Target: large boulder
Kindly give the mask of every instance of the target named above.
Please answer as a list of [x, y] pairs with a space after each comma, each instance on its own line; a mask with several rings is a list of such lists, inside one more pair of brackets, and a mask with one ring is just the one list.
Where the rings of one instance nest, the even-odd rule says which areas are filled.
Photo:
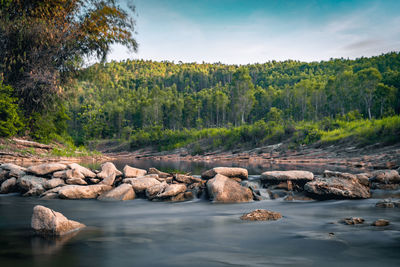
[[32, 190], [40, 192], [39, 196], [44, 190], [44, 184], [47, 180], [47, 179], [39, 177], [28, 175], [26, 175], [19, 178], [18, 177], [17, 183], [20, 188], [24, 191], [28, 191]]
[[168, 188], [168, 185], [165, 181], [150, 187], [146, 189], [146, 197], [150, 200], [157, 198], [157, 195], [162, 193], [167, 186]]
[[43, 187], [47, 190], [49, 190], [59, 186], [65, 185], [65, 183], [63, 179], [57, 178], [53, 178], [51, 179], [50, 179], [44, 182]]
[[187, 188], [185, 184], [169, 184], [163, 191], [156, 196], [159, 198], [167, 198], [175, 196], [186, 191]]
[[52, 235], [64, 235], [69, 233], [80, 229], [85, 227], [85, 225], [81, 223], [72, 220], [68, 220], [64, 215], [60, 213], [40, 205], [34, 206], [31, 222], [31, 226], [35, 231], [43, 234]]
[[79, 171], [84, 177], [92, 178], [96, 177], [96, 174], [87, 168], [80, 165], [76, 163], [72, 163], [68, 165], [69, 168], [75, 170]]
[[4, 194], [12, 192], [16, 187], [17, 183], [17, 179], [14, 177], [8, 179], [1, 184], [0, 191], [1, 194]]
[[189, 184], [202, 182], [203, 181], [199, 178], [194, 177], [192, 176], [181, 174], [174, 174], [173, 176], [175, 180], [181, 183]]
[[135, 193], [131, 185], [129, 184], [122, 184], [117, 187], [109, 191], [102, 194], [98, 197], [98, 200], [109, 201], [120, 201], [131, 200], [135, 199]]
[[262, 173], [260, 178], [262, 182], [263, 181], [279, 182], [288, 181], [296, 182], [301, 181], [306, 182], [310, 181], [314, 179], [314, 176], [312, 172], [306, 171], [290, 170], [292, 171], [269, 171]]
[[359, 183], [358, 179], [354, 178], [348, 179], [333, 177], [331, 178], [319, 178], [313, 181], [309, 182], [305, 184], [304, 188], [308, 195], [315, 198], [323, 200], [328, 199], [362, 199], [371, 197], [369, 187], [363, 185]]
[[160, 183], [157, 179], [149, 177], [139, 177], [137, 178], [127, 178], [123, 180], [123, 183], [127, 183], [131, 185], [135, 191], [135, 193], [143, 193], [149, 188], [156, 185], [160, 184]]
[[153, 168], [149, 168], [148, 174], [156, 174], [161, 178], [166, 178], [170, 176], [172, 176], [168, 173], [164, 172], [157, 170], [159, 169]]
[[124, 177], [129, 178], [131, 178], [143, 176], [147, 174], [147, 171], [142, 169], [131, 167], [127, 165], [126, 164], [123, 170]]
[[85, 176], [77, 169], [70, 169], [66, 171], [65, 174], [66, 179], [85, 179]]
[[43, 164], [32, 166], [27, 169], [27, 172], [35, 174], [40, 176], [67, 169], [67, 166], [63, 164], [59, 163], [46, 163], [44, 164]]
[[90, 185], [86, 186], [80, 185], [69, 185], [61, 187], [58, 191], [58, 194], [59, 198], [68, 199], [95, 199], [101, 194], [112, 189], [112, 187], [108, 185], [105, 185], [97, 184], [95, 185]]
[[[80, 178], [69, 178], [71, 179], [66, 179], [65, 183], [71, 185], [87, 185], [87, 182], [84, 180]], [[56, 179], [55, 177], [54, 179]]]
[[388, 184], [396, 184], [400, 183], [400, 177], [399, 173], [395, 170], [380, 170], [372, 172], [372, 176], [371, 181], [375, 183]]
[[116, 168], [114, 164], [110, 162], [105, 162], [107, 163], [102, 164], [101, 168], [102, 168], [101, 172], [97, 174], [97, 177], [102, 179], [106, 179], [108, 177], [113, 174], [116, 176], [119, 176], [123, 174]]
[[248, 179], [248, 173], [247, 169], [242, 168], [226, 167], [216, 167], [214, 168], [206, 171], [202, 173], [201, 177], [204, 179], [210, 179], [214, 177], [218, 174], [222, 175], [229, 178], [233, 178]]
[[1, 167], [3, 170], [7, 170], [8, 171], [8, 175], [9, 177], [13, 177], [18, 178], [24, 176], [27, 170], [25, 167], [23, 167], [10, 163], [5, 163], [7, 164], [2, 164]]
[[115, 181], [116, 175], [115, 173], [111, 173], [111, 174], [100, 182], [100, 184], [111, 185], [109, 186], [113, 185], [114, 181]]
[[221, 174], [217, 174], [214, 178], [207, 181], [207, 187], [210, 198], [212, 200], [215, 202], [230, 203], [244, 202], [248, 202], [253, 200], [253, 196], [252, 191], [248, 188], [242, 186], [237, 182]]

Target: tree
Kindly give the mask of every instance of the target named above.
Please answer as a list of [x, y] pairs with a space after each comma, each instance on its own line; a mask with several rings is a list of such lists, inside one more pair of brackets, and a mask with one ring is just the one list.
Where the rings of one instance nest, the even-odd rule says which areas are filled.
[[371, 109], [374, 103], [374, 100], [377, 87], [379, 83], [382, 79], [382, 77], [379, 71], [375, 68], [370, 68], [364, 69], [357, 72], [357, 76], [358, 86], [359, 92], [365, 103], [365, 106], [369, 119], [372, 119]]
[[135, 24], [129, 13], [121, 8], [114, 0], [37, 0], [33, 1], [19, 0], [0, 0], [0, 74], [3, 78], [5, 83], [15, 88], [15, 96], [19, 98], [20, 107], [24, 110], [25, 116], [29, 119], [33, 113], [44, 113], [55, 107], [51, 105], [62, 93], [62, 87], [69, 79], [75, 70], [79, 68], [85, 57], [93, 56], [101, 60], [105, 59], [110, 50], [110, 45], [116, 43], [122, 44], [135, 51], [138, 45], [133, 37]]
[[254, 86], [251, 80], [248, 69], [244, 67], [240, 67], [233, 75], [233, 79], [231, 83], [231, 115], [235, 125], [244, 124], [247, 116], [250, 112], [253, 106], [254, 100]]

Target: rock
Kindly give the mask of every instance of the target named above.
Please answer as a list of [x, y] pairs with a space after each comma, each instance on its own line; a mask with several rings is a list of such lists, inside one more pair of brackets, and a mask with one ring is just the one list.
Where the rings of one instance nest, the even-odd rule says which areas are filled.
[[159, 193], [160, 195], [168, 185], [166, 182], [161, 182], [163, 183], [157, 184], [155, 185], [146, 189], [146, 197], [150, 200], [155, 199]]
[[66, 176], [67, 170], [62, 170], [64, 171], [59, 171], [55, 172], [52, 174], [52, 178], [60, 178], [65, 179], [68, 177]]
[[7, 170], [8, 171], [8, 175], [9, 177], [13, 177], [18, 178], [24, 176], [26, 173], [27, 169], [23, 167], [10, 163], [5, 163], [7, 164], [2, 164], [1, 167], [3, 170]]
[[58, 186], [60, 187], [56, 187], [52, 189], [46, 191], [39, 196], [42, 198], [48, 198], [48, 195], [54, 196], [53, 195], [56, 197], [50, 197], [53, 198], [58, 198], [58, 193], [62, 188], [62, 186]]
[[40, 175], [40, 176], [59, 171], [67, 169], [67, 166], [63, 164], [57, 163], [47, 163], [43, 164], [32, 166], [27, 169], [27, 172], [32, 173], [36, 175]]
[[98, 184], [100, 184], [111, 185], [109, 186], [113, 185], [114, 181], [115, 181], [116, 175], [115, 173], [112, 173], [102, 181]]
[[177, 195], [170, 198], [169, 201], [174, 202], [180, 202], [192, 200], [194, 197], [193, 193], [191, 192], [182, 192]]
[[400, 201], [395, 202], [391, 202], [393, 201], [389, 199], [383, 199], [385, 200], [380, 200], [382, 201], [377, 202], [375, 206], [381, 208], [390, 208], [399, 207]]
[[174, 174], [173, 176], [176, 181], [187, 184], [197, 183], [203, 181], [200, 179], [192, 176], [180, 174]]
[[59, 191], [58, 192], [59, 197], [65, 199], [92, 199], [96, 198], [101, 194], [112, 189], [112, 187], [111, 186], [98, 184], [99, 185], [90, 185], [86, 186], [80, 185], [68, 185], [61, 187]]
[[17, 179], [14, 177], [8, 179], [1, 184], [0, 193], [2, 194], [6, 194], [14, 191], [16, 187], [17, 183]]
[[84, 167], [76, 163], [72, 163], [67, 166], [71, 169], [74, 169], [80, 172], [84, 177], [91, 178], [95, 178], [96, 176], [96, 174], [87, 168]]
[[264, 209], [258, 209], [248, 213], [247, 213], [241, 216], [240, 219], [245, 220], [256, 221], [260, 221], [277, 220], [283, 217], [282, 216], [280, 213], [266, 210]]
[[60, 213], [40, 205], [36, 205], [33, 210], [33, 213], [31, 221], [31, 226], [35, 231], [43, 234], [52, 235], [63, 235], [77, 230], [85, 227], [85, 225], [81, 223], [67, 219], [64, 215]]
[[7, 170], [6, 170], [0, 168], [0, 185], [6, 180], [9, 178], [8, 173], [9, 175], [9, 171]]
[[372, 225], [375, 226], [386, 226], [390, 224], [391, 223], [387, 220], [383, 219], [379, 219], [375, 221], [375, 223], [374, 221]]
[[148, 174], [156, 174], [161, 178], [166, 178], [170, 176], [172, 176], [168, 173], [162, 172], [155, 168], [149, 168]]
[[363, 218], [357, 217], [348, 217], [350, 218], [346, 218], [342, 220], [342, 224], [343, 223], [347, 225], [363, 224], [365, 220]]
[[314, 174], [308, 171], [298, 171], [294, 170], [292, 171], [269, 171], [262, 173], [260, 179], [261, 181], [272, 182], [292, 181], [293, 182], [306, 182], [310, 181], [314, 179]]
[[156, 196], [159, 198], [166, 198], [175, 196], [186, 191], [187, 188], [186, 185], [182, 184], [171, 184], [166, 187], [165, 187], [163, 191]]
[[110, 162], [107, 162], [102, 165], [102, 171], [99, 173], [97, 175], [98, 178], [105, 179], [111, 175], [111, 174], [115, 174], [115, 176], [119, 176], [123, 174], [118, 170], [117, 169], [114, 164]]
[[211, 169], [202, 173], [201, 177], [204, 179], [211, 179], [214, 177], [218, 174], [222, 175], [229, 178], [233, 178], [248, 179], [248, 173], [247, 169], [242, 168], [224, 167], [218, 167]]
[[95, 178], [91, 178], [89, 179], [91, 183], [96, 184], [98, 184], [100, 181], [100, 179]]
[[59, 178], [53, 178], [48, 180], [43, 183], [43, 187], [47, 190], [52, 189], [59, 186], [64, 185], [65, 185], [64, 180]]
[[147, 173], [147, 171], [142, 169], [131, 167], [127, 165], [126, 164], [123, 170], [124, 177], [129, 178], [133, 178], [146, 175]]
[[356, 176], [355, 174], [345, 173], [334, 171], [325, 170], [323, 175], [327, 178], [331, 177], [335, 177], [347, 179], [352, 179], [356, 178]]
[[18, 186], [25, 191], [33, 190], [34, 188], [45, 191], [43, 186], [47, 179], [29, 175], [25, 175], [25, 176], [18, 178], [17, 181]]
[[98, 197], [98, 200], [111, 201], [120, 201], [131, 200], [135, 199], [135, 193], [131, 185], [129, 184], [122, 184], [117, 187], [111, 190], [102, 194]]
[[210, 197], [214, 202], [231, 203], [244, 202], [248, 202], [253, 200], [253, 196], [252, 191], [248, 188], [242, 186], [238, 183], [223, 175], [217, 174], [214, 178], [207, 181], [207, 185], [208, 193]]
[[80, 172], [76, 169], [70, 169], [66, 171], [65, 176], [66, 179], [85, 179], [85, 176]]
[[304, 188], [308, 195], [315, 198], [323, 200], [326, 199], [360, 199], [367, 198], [371, 197], [369, 188], [359, 183], [357, 178], [350, 179], [346, 179], [334, 177], [330, 178], [320, 178], [305, 184]]
[[387, 184], [396, 184], [400, 183], [400, 177], [399, 173], [395, 170], [380, 170], [372, 172], [372, 176], [371, 181], [376, 183]]
[[160, 182], [156, 179], [154, 178], [140, 177], [138, 178], [127, 178], [123, 180], [123, 183], [127, 183], [131, 184], [136, 193], [142, 193], [146, 191], [147, 189], [156, 185], [160, 184]]
[[87, 182], [84, 180], [80, 178], [69, 178], [71, 179], [67, 179], [65, 183], [71, 185], [87, 185]]

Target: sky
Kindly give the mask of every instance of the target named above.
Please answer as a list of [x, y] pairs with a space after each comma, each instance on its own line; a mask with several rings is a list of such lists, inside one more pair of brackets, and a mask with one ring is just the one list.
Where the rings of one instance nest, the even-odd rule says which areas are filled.
[[266, 0], [120, 0], [122, 6], [127, 2], [133, 2], [136, 7], [136, 39], [139, 44], [138, 53], [130, 52], [120, 45], [115, 45], [107, 60], [141, 59], [163, 61], [209, 63], [242, 64], [261, 63], [273, 60], [281, 61], [289, 59], [309, 62], [325, 60], [332, 58], [353, 58], [373, 56], [393, 51], [400, 51], [400, 0]]

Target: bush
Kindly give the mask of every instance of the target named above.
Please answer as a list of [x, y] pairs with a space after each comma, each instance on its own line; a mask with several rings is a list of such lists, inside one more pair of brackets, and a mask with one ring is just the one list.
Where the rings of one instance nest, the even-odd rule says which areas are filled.
[[5, 86], [0, 80], [0, 136], [5, 137], [16, 135], [18, 132], [24, 128], [24, 123], [20, 116], [17, 102], [17, 98], [12, 97], [13, 92], [13, 88], [9, 86]]

